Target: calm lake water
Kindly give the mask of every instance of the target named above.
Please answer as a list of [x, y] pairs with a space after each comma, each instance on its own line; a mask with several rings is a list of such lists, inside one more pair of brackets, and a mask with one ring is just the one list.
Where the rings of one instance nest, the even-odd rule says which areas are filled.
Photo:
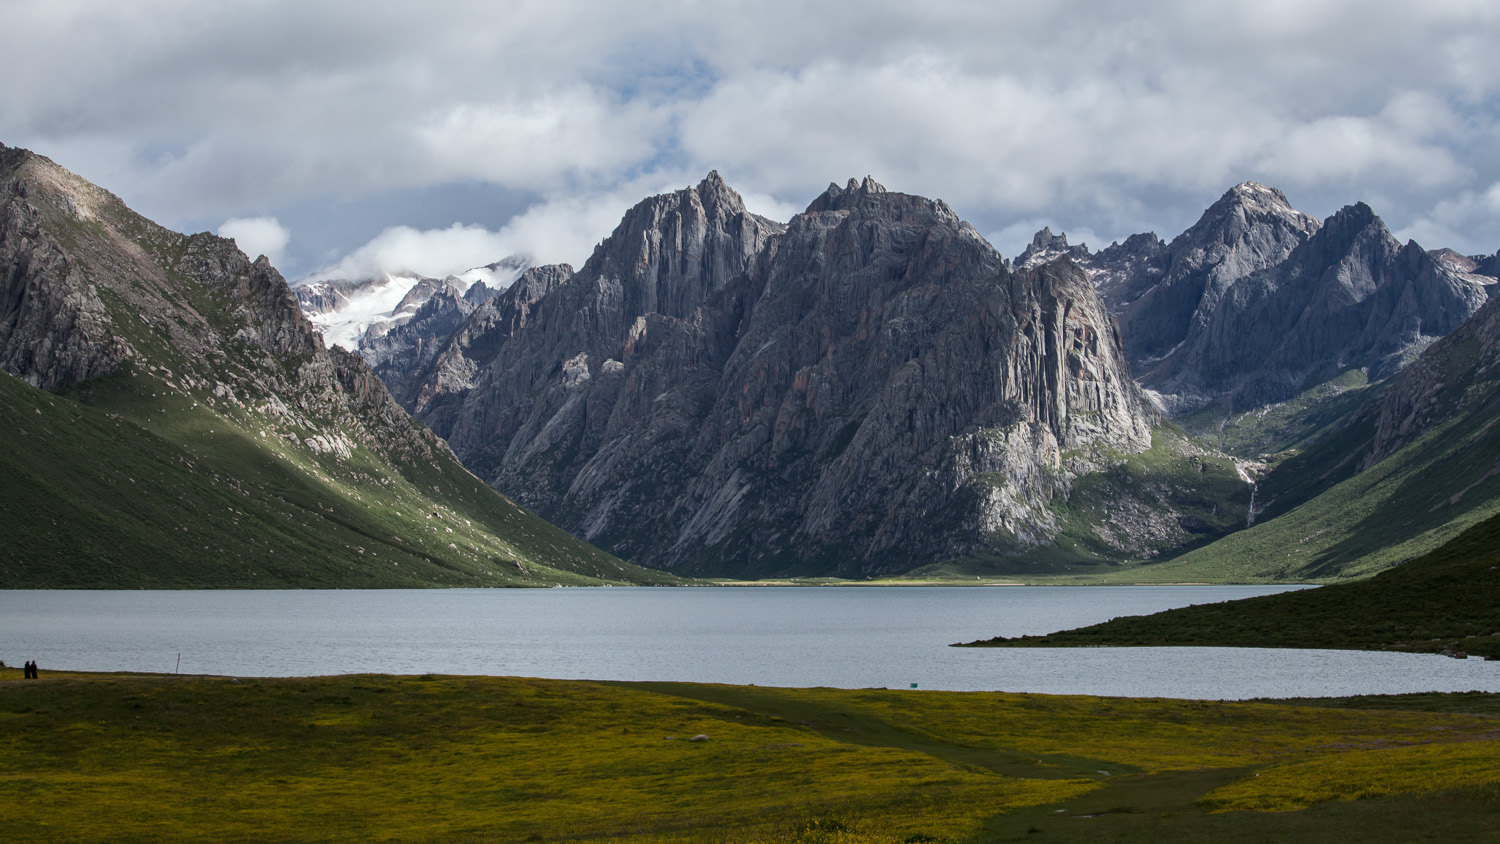
[[314, 591], [0, 591], [0, 659], [13, 666], [35, 658], [43, 669], [168, 672], [188, 673], [251, 676], [294, 676], [357, 673], [447, 673], [584, 679], [663, 680], [767, 685], [987, 690], [1225, 699], [1430, 691], [1500, 690], [1500, 663], [1423, 655], [1205, 648], [1037, 649], [963, 649], [946, 647], [951, 642], [1052, 631], [1174, 607], [1285, 591], [1287, 587], [1173, 586], [1169, 587], [785, 587]]

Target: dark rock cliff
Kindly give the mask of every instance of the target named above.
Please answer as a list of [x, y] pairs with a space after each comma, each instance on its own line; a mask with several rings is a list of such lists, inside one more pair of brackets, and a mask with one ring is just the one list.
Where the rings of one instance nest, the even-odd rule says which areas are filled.
[[1234, 283], [1202, 325], [1196, 327], [1183, 344], [1143, 376], [1145, 385], [1171, 394], [1232, 395], [1234, 408], [1247, 409], [1290, 397], [1306, 388], [1351, 367], [1367, 367], [1373, 379], [1392, 374], [1433, 340], [1453, 330], [1487, 301], [1486, 287], [1451, 271], [1414, 243], [1399, 244], [1369, 207], [1361, 203], [1345, 208], [1327, 220], [1318, 232], [1276, 265], [1257, 271]]
[[1155, 414], [1130, 378], [1117, 331], [1083, 272], [1066, 262], [1018, 273], [943, 203], [886, 191], [872, 180], [831, 187], [785, 227], [753, 216], [714, 173], [697, 187], [638, 204], [577, 274], [543, 268], [470, 315], [429, 367], [410, 403], [481, 476], [574, 532], [649, 565], [748, 575], [815, 570], [852, 574], [891, 571], [965, 555], [1014, 552], [1050, 542], [1057, 529], [1052, 502], [1066, 497], [1073, 479], [1149, 446]]
[[[350, 437], [397, 461], [429, 460], [447, 445], [409, 417], [359, 359], [324, 350], [289, 286], [266, 260], [251, 262], [230, 240], [205, 233], [182, 236], [131, 213], [114, 195], [27, 151], [0, 147], [0, 260], [7, 268], [4, 287], [0, 289], [0, 368], [36, 386], [51, 390], [112, 373], [128, 361], [169, 372], [174, 387], [190, 392], [206, 390], [218, 401], [270, 414], [300, 432], [325, 431], [313, 448], [343, 452]], [[187, 296], [180, 284], [194, 284]]]

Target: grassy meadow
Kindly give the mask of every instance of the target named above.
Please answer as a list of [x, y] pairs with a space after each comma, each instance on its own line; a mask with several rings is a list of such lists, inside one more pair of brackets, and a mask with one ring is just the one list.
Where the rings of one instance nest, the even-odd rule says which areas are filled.
[[357, 676], [281, 679], [54, 673], [44, 669], [42, 680], [22, 681], [19, 669], [0, 669], [0, 804], [11, 807], [2, 838], [12, 842], [99, 841], [937, 842], [1036, 841], [1489, 841], [1500, 811], [1500, 722], [1494, 695], [1455, 696], [1443, 712], [1404, 710], [1398, 697], [1360, 708], [1300, 705], [897, 690], [782, 689], [684, 684], [636, 684], [506, 678]]

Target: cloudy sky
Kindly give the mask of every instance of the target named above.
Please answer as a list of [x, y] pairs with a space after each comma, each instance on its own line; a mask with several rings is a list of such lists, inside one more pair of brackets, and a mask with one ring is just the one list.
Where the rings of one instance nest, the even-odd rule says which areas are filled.
[[1011, 256], [1044, 224], [1098, 248], [1138, 230], [1176, 235], [1235, 182], [1253, 179], [1281, 187], [1300, 210], [1322, 217], [1357, 199], [1369, 202], [1399, 236], [1472, 253], [1500, 250], [1500, 8], [1493, 0], [1362, 0], [950, 2], [577, 2], [573, 0], [394, 3], [258, 0], [0, 1], [9, 70], [0, 91], [0, 142], [34, 149], [118, 194], [137, 210], [174, 229], [219, 231], [272, 258], [289, 278], [406, 269], [441, 275], [519, 252], [578, 265], [635, 200], [694, 183], [715, 168], [762, 214], [785, 220], [832, 182], [870, 174], [893, 190], [943, 198]]

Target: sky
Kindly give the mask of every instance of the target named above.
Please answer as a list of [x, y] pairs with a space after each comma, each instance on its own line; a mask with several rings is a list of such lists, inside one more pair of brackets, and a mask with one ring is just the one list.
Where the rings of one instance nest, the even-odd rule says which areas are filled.
[[1044, 225], [1097, 249], [1141, 230], [1172, 238], [1229, 188], [1249, 179], [1280, 187], [1298, 209], [1322, 218], [1355, 201], [1368, 202], [1400, 238], [1474, 254], [1500, 250], [1500, 6], [1492, 0], [1266, 0], [1226, 3], [1191, 0], [1007, 2], [858, 0], [619, 2], [429, 0], [420, 4], [262, 0], [0, 1], [7, 37], [7, 83], [0, 86], [0, 143], [32, 149], [114, 192], [138, 211], [170, 228], [232, 235], [251, 256], [264, 252], [290, 280], [406, 271], [440, 276], [523, 252], [539, 263], [582, 263], [631, 205], [650, 195], [695, 184], [716, 168], [756, 212], [785, 222], [831, 183], [870, 175], [890, 189], [944, 200], [1011, 257]]

